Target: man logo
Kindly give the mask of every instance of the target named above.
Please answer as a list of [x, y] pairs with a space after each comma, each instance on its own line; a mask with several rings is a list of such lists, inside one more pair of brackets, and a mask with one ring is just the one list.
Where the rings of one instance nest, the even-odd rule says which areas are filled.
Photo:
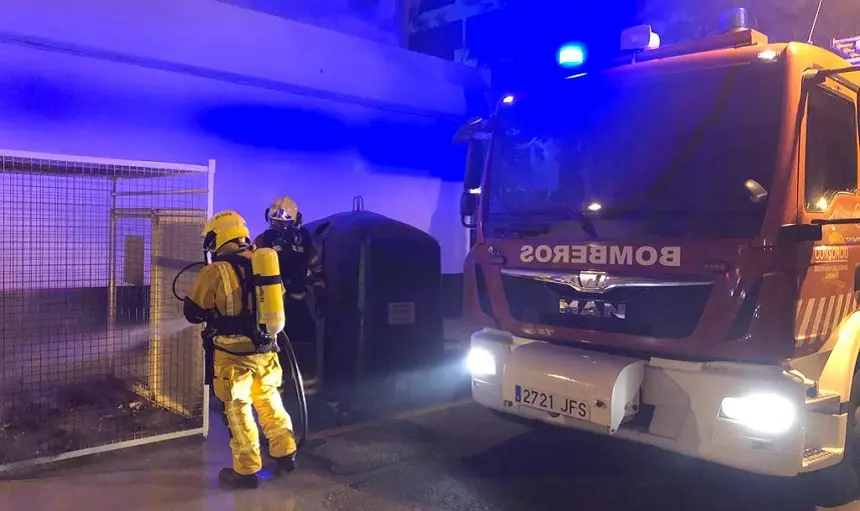
[[570, 287], [581, 292], [602, 293], [606, 290], [609, 283], [608, 276], [606, 273], [584, 271], [577, 274], [557, 274], [547, 276], [547, 280], [556, 283]]
[[581, 272], [578, 277], [579, 287], [585, 290], [594, 291], [601, 291], [604, 289], [606, 280], [606, 274], [593, 272]]
[[563, 298], [559, 300], [559, 313], [606, 319], [625, 320], [626, 316], [627, 308], [625, 303], [614, 303], [596, 300], [589, 300], [567, 299]]

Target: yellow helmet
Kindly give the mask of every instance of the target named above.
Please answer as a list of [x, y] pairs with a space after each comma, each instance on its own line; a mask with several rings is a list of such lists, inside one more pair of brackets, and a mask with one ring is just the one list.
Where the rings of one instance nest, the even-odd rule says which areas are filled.
[[302, 216], [295, 201], [287, 195], [275, 200], [269, 208], [267, 208], [265, 213], [266, 219], [271, 225], [274, 222], [281, 222], [297, 226], [301, 225], [302, 220]]
[[250, 240], [250, 234], [245, 221], [243, 217], [233, 210], [224, 210], [212, 216], [207, 222], [202, 233], [204, 240], [203, 244], [204, 250], [216, 251], [226, 243], [238, 239], [243, 239]]

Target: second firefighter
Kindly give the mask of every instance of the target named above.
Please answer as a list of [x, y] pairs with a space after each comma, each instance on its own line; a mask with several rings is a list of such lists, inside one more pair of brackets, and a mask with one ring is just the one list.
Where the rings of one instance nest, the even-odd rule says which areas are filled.
[[[295, 201], [286, 195], [274, 201], [264, 212], [269, 228], [256, 238], [254, 243], [258, 247], [269, 247], [278, 252], [281, 274], [286, 290], [285, 306], [288, 319], [286, 329], [287, 333], [294, 345], [315, 345], [320, 342], [326, 295], [326, 284], [322, 266], [321, 256], [309, 232], [302, 224], [302, 215]], [[310, 363], [310, 354], [304, 352], [305, 356], [300, 365], [309, 368], [314, 368], [315, 364]]]

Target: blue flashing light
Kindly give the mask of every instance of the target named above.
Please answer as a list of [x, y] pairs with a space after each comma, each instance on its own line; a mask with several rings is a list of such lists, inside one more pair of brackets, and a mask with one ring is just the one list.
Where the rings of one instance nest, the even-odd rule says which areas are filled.
[[511, 95], [507, 95], [502, 98], [502, 103], [508, 105], [513, 103], [514, 101], [514, 97]]
[[569, 68], [577, 67], [583, 65], [586, 59], [586, 51], [585, 46], [579, 43], [567, 43], [559, 48], [557, 55], [557, 62], [560, 67]]
[[752, 28], [754, 21], [751, 15], [747, 9], [742, 7], [737, 7], [723, 12], [720, 18], [720, 28], [722, 32], [732, 32]]

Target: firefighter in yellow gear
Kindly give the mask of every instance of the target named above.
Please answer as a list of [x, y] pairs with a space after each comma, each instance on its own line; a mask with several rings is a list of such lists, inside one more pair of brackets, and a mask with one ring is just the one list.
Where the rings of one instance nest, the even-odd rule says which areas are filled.
[[[184, 315], [189, 322], [197, 324], [206, 322], [207, 329], [214, 332], [205, 348], [213, 351], [213, 386], [216, 397], [223, 402], [226, 419], [231, 436], [232, 468], [224, 468], [219, 474], [219, 481], [229, 487], [256, 488], [258, 484], [257, 474], [262, 467], [258, 430], [252, 412], [252, 406], [257, 412], [264, 435], [268, 439], [270, 455], [277, 463], [276, 471], [282, 473], [294, 470], [297, 447], [290, 417], [286, 411], [278, 391], [283, 376], [275, 336], [283, 327], [282, 304], [284, 289], [279, 276], [261, 277], [256, 271], [256, 255], [250, 242], [250, 235], [244, 219], [234, 211], [221, 211], [209, 219], [203, 231], [203, 249], [207, 264], [202, 268], [184, 305]], [[266, 324], [261, 325], [261, 315], [254, 311], [262, 301], [259, 294], [262, 285], [271, 287], [277, 284], [279, 311], [280, 324], [266, 330]], [[276, 255], [271, 253], [274, 265], [277, 272]]]

